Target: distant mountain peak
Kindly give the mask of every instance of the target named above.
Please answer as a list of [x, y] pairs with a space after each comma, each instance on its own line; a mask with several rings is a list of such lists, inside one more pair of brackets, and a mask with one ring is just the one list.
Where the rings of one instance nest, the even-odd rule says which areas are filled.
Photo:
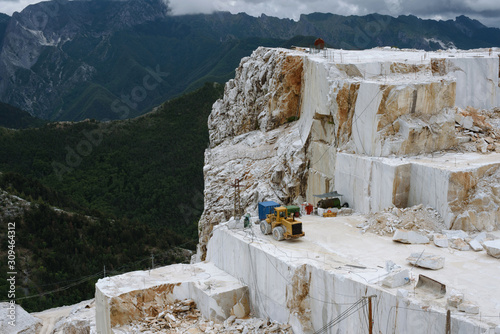
[[475, 31], [480, 29], [487, 28], [487, 27], [477, 20], [473, 19], [470, 18], [464, 15], [462, 15], [455, 18], [455, 26], [466, 35], [470, 37], [472, 37]]
[[484, 25], [479, 21], [475, 19], [472, 19], [464, 15], [461, 15], [456, 17], [456, 22], [459, 23], [467, 24], [472, 26], [476, 29], [486, 28], [486, 26]]
[[104, 119], [131, 117], [147, 111], [158, 103], [198, 86], [206, 80], [223, 82], [231, 77], [241, 58], [247, 56], [259, 46], [311, 45], [311, 41], [321, 37], [329, 47], [348, 49], [364, 49], [387, 45], [405, 48], [432, 50], [453, 45], [460, 49], [500, 46], [500, 29], [485, 29], [481, 23], [464, 16], [448, 21], [423, 20], [413, 16], [395, 17], [377, 14], [361, 16], [344, 16], [328, 13], [302, 14], [299, 21], [264, 15], [257, 17], [243, 13], [215, 12], [211, 14], [171, 15], [167, 0], [54, 0], [31, 5], [10, 17], [0, 15], [0, 101], [19, 107], [38, 117], [55, 120]]

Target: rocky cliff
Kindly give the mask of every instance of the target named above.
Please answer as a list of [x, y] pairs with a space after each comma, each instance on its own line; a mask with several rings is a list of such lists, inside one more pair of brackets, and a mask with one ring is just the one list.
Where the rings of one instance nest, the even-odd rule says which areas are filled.
[[456, 173], [468, 168], [462, 164], [442, 174], [443, 189], [432, 184], [439, 178], [432, 172], [418, 172], [419, 168], [429, 168], [437, 173], [436, 166], [421, 163], [424, 156], [446, 151], [457, 152], [461, 144], [469, 140], [458, 135], [465, 118], [463, 108], [471, 106], [488, 110], [500, 105], [499, 73], [499, 50], [494, 49], [465, 52], [428, 52], [412, 50], [377, 49], [362, 51], [327, 50], [314, 54], [296, 50], [258, 48], [251, 57], [243, 58], [234, 78], [226, 84], [224, 97], [215, 103], [209, 121], [210, 147], [205, 154], [205, 209], [199, 224], [200, 234], [198, 259], [204, 259], [207, 244], [214, 226], [229, 219], [234, 214], [235, 180], [240, 180], [241, 206], [245, 212], [255, 213], [259, 201], [272, 200], [287, 204], [316, 203], [314, 195], [336, 190], [343, 194], [354, 209], [361, 212], [374, 212], [390, 206], [404, 207], [423, 203], [438, 210], [449, 227], [472, 229], [497, 229], [500, 223], [496, 217], [499, 209], [497, 204], [488, 208], [494, 211], [485, 222], [479, 218], [463, 222], [467, 205], [457, 205], [457, 194], [462, 201], [469, 197], [472, 203], [480, 201], [473, 192], [482, 176], [493, 178], [497, 169], [490, 169], [494, 156], [485, 159], [490, 162], [478, 163], [473, 185], [457, 181]]
[[234, 213], [234, 180], [240, 180], [241, 202], [242, 207], [256, 209], [257, 202], [272, 198], [285, 202], [293, 202], [305, 196], [305, 183], [307, 164], [306, 154], [308, 143], [301, 138], [299, 121], [302, 85], [303, 67], [303, 58], [299, 53], [295, 54], [282, 50], [274, 50], [259, 48], [251, 56], [242, 60], [235, 77], [226, 84], [224, 98], [215, 103], [209, 119], [210, 147], [205, 153], [205, 210], [201, 219], [200, 246], [202, 255], [206, 252], [206, 244], [213, 226], [230, 218]]

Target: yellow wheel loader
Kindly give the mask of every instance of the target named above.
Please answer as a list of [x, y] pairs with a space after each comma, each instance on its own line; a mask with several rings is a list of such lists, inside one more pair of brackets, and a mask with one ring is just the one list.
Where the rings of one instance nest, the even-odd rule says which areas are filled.
[[262, 233], [266, 235], [272, 233], [275, 240], [280, 241], [284, 239], [298, 238], [304, 236], [305, 234], [302, 229], [302, 222], [296, 220], [293, 213], [289, 215], [286, 207], [280, 206], [274, 208], [274, 212], [267, 215], [266, 219], [262, 220], [260, 224], [260, 228]]

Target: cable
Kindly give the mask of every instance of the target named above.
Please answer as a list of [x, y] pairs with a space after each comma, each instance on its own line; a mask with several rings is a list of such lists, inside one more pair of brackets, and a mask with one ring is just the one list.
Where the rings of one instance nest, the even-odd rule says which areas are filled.
[[[75, 286], [79, 285], [99, 277], [104, 273], [100, 272], [89, 275], [72, 280], [58, 282], [39, 286], [46, 286], [55, 285], [63, 283], [72, 282], [71, 284], [52, 290], [28, 296], [20, 297], [15, 299], [16, 301], [21, 300], [28, 299], [45, 296], [46, 295], [64, 291]], [[110, 272], [108, 273], [119, 274], [123, 273], [122, 270], [135, 266], [143, 262], [151, 260], [149, 256], [145, 258], [137, 261], [123, 266], [115, 270], [108, 271]], [[170, 252], [166, 251], [167, 252], [160, 253], [160, 255], [168, 254]], [[11, 300], [2, 300], [1, 302], [8, 302]], [[173, 248], [178, 248], [177, 246]]]
[[317, 334], [326, 333], [327, 330], [335, 326], [352, 315], [356, 313], [359, 309], [367, 305], [368, 302], [366, 298], [363, 297], [353, 304], [351, 306], [328, 323], [326, 324], [320, 329], [314, 332], [314, 334]]
[[[64, 287], [49, 291], [33, 295], [17, 298], [15, 299], [16, 301], [21, 300], [34, 298], [43, 296], [66, 290], [70, 288], [81, 284], [96, 278], [102, 274], [98, 273], [84, 279]], [[11, 300], [4, 300], [0, 302], [8, 302]]]
[[98, 273], [93, 274], [77, 278], [77, 279], [62, 281], [48, 284], [38, 285], [40, 287], [56, 285], [64, 283], [68, 283], [77, 281], [81, 281], [82, 280], [91, 277], [95, 277], [93, 276], [102, 274], [102, 272], [98, 272]]

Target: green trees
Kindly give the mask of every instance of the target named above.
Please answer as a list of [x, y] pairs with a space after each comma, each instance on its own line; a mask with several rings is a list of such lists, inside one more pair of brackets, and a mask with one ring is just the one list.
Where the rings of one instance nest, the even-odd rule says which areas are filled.
[[[208, 143], [207, 118], [216, 99], [222, 95], [223, 85], [207, 84], [196, 91], [165, 103], [156, 111], [132, 120], [102, 123], [93, 121], [68, 124], [52, 123], [36, 129], [16, 130], [0, 129], [0, 187], [24, 198], [31, 198], [38, 204], [17, 219], [19, 225], [18, 238], [19, 247], [25, 255], [21, 265], [23, 269], [23, 293], [30, 295], [61, 288], [83, 277], [91, 277], [76, 287], [41, 297], [22, 300], [19, 302], [30, 311], [76, 302], [94, 296], [93, 284], [105, 266], [108, 272], [115, 273], [124, 269], [130, 270], [148, 267], [150, 253], [155, 254], [155, 264], [171, 264], [177, 256], [170, 251], [177, 246], [194, 249], [197, 241], [197, 221], [203, 209], [203, 199], [198, 196], [203, 193], [203, 153]], [[54, 161], [67, 169], [60, 177], [52, 167]], [[72, 149], [81, 159], [73, 161], [66, 158]], [[1, 250], [6, 239], [0, 230]], [[51, 206], [73, 213], [56, 212]], [[85, 134], [94, 133], [94, 140]], [[6, 288], [0, 284], [0, 294]]]

